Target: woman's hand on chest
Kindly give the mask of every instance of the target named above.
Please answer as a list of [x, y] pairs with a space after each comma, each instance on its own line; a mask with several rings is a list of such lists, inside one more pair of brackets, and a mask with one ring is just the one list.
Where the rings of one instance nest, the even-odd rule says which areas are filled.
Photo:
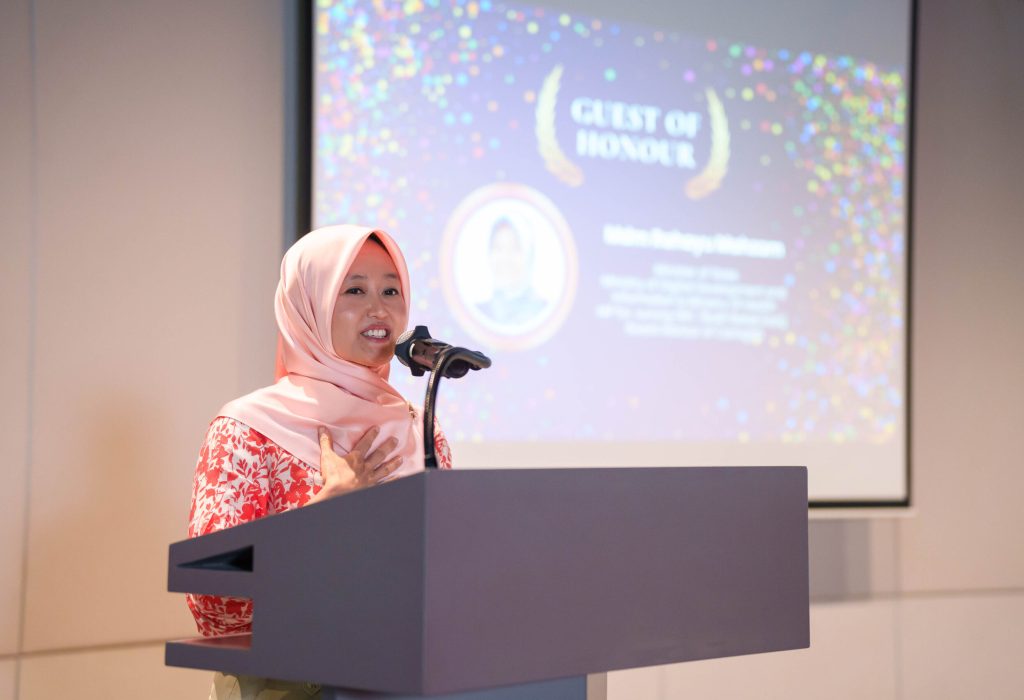
[[392, 474], [402, 463], [402, 456], [390, 456], [397, 446], [397, 440], [393, 437], [385, 440], [375, 449], [371, 449], [380, 431], [378, 426], [371, 427], [345, 456], [341, 456], [334, 452], [332, 439], [327, 427], [319, 426], [318, 434], [321, 453], [320, 466], [323, 482], [322, 488], [309, 502], [313, 503], [378, 484]]

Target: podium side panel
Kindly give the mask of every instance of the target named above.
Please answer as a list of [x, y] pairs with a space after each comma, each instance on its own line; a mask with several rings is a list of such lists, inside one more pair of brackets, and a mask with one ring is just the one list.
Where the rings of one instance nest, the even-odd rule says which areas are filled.
[[[215, 591], [219, 594], [252, 596], [254, 609], [252, 633], [248, 651], [229, 648], [202, 640], [181, 641], [167, 645], [168, 664], [327, 685], [397, 692], [413, 692], [420, 688], [422, 677], [422, 625], [424, 480], [409, 478], [259, 520], [208, 537], [172, 545], [171, 588], [178, 591]], [[182, 568], [181, 564], [197, 555], [209, 558], [241, 542], [252, 546], [251, 573]]]

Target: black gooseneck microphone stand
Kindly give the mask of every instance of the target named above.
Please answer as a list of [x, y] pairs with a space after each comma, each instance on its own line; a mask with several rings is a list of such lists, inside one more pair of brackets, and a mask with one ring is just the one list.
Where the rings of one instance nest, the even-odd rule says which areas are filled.
[[[465, 362], [473, 369], [480, 369], [490, 367], [491, 363], [490, 359], [480, 353], [459, 347], [449, 347], [439, 352], [436, 357], [427, 386], [423, 417], [424, 423], [424, 456], [426, 469], [437, 468], [434, 438], [434, 415], [438, 390], [442, 376], [451, 376], [446, 373], [452, 365], [460, 361]], [[462, 376], [464, 373], [453, 376]]]
[[[434, 418], [438, 391], [441, 377], [460, 378], [472, 370], [484, 369], [491, 366], [491, 360], [481, 353], [461, 347], [445, 346], [436, 353], [430, 373], [423, 410], [424, 457], [425, 467], [429, 469], [437, 469], [437, 464], [434, 437]], [[417, 339], [430, 340], [429, 332], [425, 326], [417, 326], [407, 339], [412, 342]], [[420, 376], [425, 370], [406, 362], [408, 355], [401, 361], [408, 365], [414, 376]]]

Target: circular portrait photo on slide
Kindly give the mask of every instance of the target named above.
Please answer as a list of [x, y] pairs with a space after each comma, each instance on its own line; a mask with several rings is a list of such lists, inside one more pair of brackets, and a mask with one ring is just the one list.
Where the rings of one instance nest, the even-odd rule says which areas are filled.
[[521, 184], [495, 183], [475, 190], [462, 200], [449, 219], [442, 240], [440, 263], [441, 275], [446, 302], [466, 332], [475, 339], [492, 347], [505, 350], [522, 350], [538, 346], [550, 338], [564, 321], [572, 305], [578, 278], [578, 258], [569, 226], [555, 205], [540, 192]]

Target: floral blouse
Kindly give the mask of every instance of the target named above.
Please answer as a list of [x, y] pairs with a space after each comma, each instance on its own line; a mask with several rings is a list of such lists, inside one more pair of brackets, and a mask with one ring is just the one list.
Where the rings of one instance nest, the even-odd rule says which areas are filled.
[[[257, 431], [232, 418], [218, 417], [211, 424], [200, 452], [194, 479], [188, 535], [195, 537], [303, 506], [319, 491], [323, 484], [319, 468], [303, 462]], [[188, 594], [186, 598], [200, 633], [206, 637], [251, 631], [252, 601], [247, 599]], [[435, 450], [439, 468], [450, 469], [452, 464], [448, 442], [435, 421]]]

